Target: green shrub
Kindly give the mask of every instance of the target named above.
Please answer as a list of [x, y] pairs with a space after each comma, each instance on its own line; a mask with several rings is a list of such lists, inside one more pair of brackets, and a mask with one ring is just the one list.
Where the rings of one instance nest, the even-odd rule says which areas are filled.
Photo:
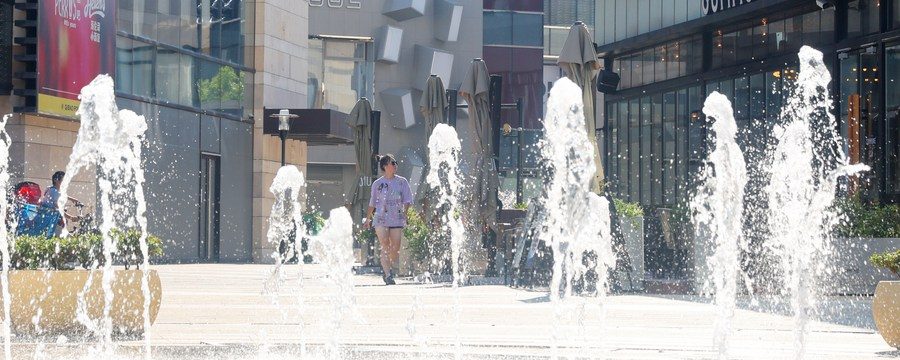
[[410, 207], [407, 211], [407, 225], [404, 229], [404, 237], [407, 241], [407, 248], [410, 252], [411, 257], [420, 262], [424, 262], [429, 259], [432, 253], [429, 242], [430, 230], [421, 215], [416, 212], [414, 208]]
[[[86, 269], [105, 265], [102, 236], [98, 233], [89, 232], [70, 236], [63, 238], [56, 237], [50, 238], [38, 236], [20, 236], [12, 238], [11, 247], [11, 263], [13, 269], [39, 269], [62, 270], [73, 269], [79, 265]], [[139, 267], [143, 262], [143, 257], [139, 246], [140, 232], [135, 229], [127, 230], [112, 230], [111, 236], [118, 248], [113, 253], [114, 261], [123, 264], [128, 268], [133, 265]], [[150, 257], [155, 258], [163, 255], [162, 240], [155, 236], [148, 234], [147, 243]]]
[[900, 278], [900, 250], [892, 252], [876, 253], [872, 254], [870, 258], [870, 262], [873, 266], [887, 269]]
[[517, 203], [514, 205], [514, 209], [521, 210], [527, 210], [528, 204], [523, 202], [519, 203]]
[[326, 222], [324, 217], [321, 212], [316, 211], [309, 213], [303, 215], [302, 219], [307, 232], [310, 235], [317, 235], [324, 227]]
[[843, 214], [844, 218], [840, 225], [835, 229], [838, 236], [847, 237], [886, 238], [900, 238], [900, 205], [894, 204], [866, 204], [856, 196], [847, 198], [838, 200], [836, 206], [839, 212]]
[[619, 216], [626, 217], [631, 217], [631, 218], [644, 216], [644, 212], [643, 208], [639, 203], [635, 202], [629, 202], [616, 198], [613, 199], [617, 211]]

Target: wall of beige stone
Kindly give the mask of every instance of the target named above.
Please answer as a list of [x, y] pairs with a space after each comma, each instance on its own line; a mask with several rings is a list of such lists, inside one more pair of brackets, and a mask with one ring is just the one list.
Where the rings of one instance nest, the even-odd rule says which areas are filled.
[[[263, 134], [263, 108], [302, 108], [306, 105], [308, 30], [308, 6], [306, 1], [290, 0], [263, 0], [255, 2], [255, 24], [256, 28], [253, 53], [256, 70], [254, 81], [254, 99], [253, 194], [253, 258], [256, 263], [273, 263], [272, 253], [277, 250], [277, 245], [268, 243], [266, 236], [268, 228], [268, 218], [274, 199], [268, 189], [280, 165], [281, 150], [279, 137]], [[307, 147], [305, 142], [289, 140], [286, 147], [286, 162], [297, 166], [305, 175], [307, 159]]]
[[[51, 185], [51, 178], [53, 173], [58, 170], [65, 170], [67, 163], [76, 139], [79, 126], [79, 122], [70, 120], [64, 120], [40, 116], [15, 114], [11, 117], [6, 128], [12, 140], [9, 160], [11, 177], [10, 186], [22, 181], [31, 181], [40, 185], [43, 192]], [[91, 169], [79, 171], [70, 186], [69, 195], [88, 205], [88, 209], [93, 209], [95, 204], [96, 182], [95, 172]]]

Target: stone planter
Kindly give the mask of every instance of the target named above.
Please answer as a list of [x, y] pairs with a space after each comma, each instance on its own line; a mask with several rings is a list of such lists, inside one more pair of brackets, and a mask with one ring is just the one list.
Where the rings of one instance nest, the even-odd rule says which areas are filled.
[[[102, 271], [78, 270], [55, 270], [51, 271], [31, 270], [12, 270], [9, 275], [12, 329], [17, 334], [52, 333], [76, 333], [86, 331], [85, 326], [76, 319], [78, 305], [79, 293], [83, 292], [88, 279], [92, 275], [91, 283], [84, 296], [87, 312], [91, 320], [96, 321], [102, 317], [104, 305], [104, 296], [102, 288]], [[110, 315], [115, 333], [133, 334], [143, 332], [143, 293], [141, 287], [142, 271], [117, 269], [112, 284], [114, 294]], [[148, 277], [151, 299], [149, 312], [151, 325], [155, 320], [160, 309], [161, 295], [161, 284], [157, 271], [151, 270]], [[36, 324], [32, 321], [40, 310], [40, 317]]]
[[836, 238], [833, 244], [833, 249], [828, 267], [834, 271], [822, 285], [826, 293], [833, 294], [873, 294], [879, 282], [893, 280], [894, 276], [888, 270], [874, 267], [869, 262], [870, 257], [873, 253], [891, 251], [900, 248], [900, 238]]
[[882, 281], [877, 284], [872, 308], [874, 320], [879, 333], [890, 346], [900, 349], [900, 281]]
[[[622, 281], [623, 290], [636, 291], [640, 291], [644, 289], [644, 217], [623, 217], [620, 218], [620, 226], [625, 242], [625, 249], [630, 259], [633, 269], [630, 273], [620, 272], [617, 277]], [[631, 279], [631, 285], [629, 288], [628, 275]]]

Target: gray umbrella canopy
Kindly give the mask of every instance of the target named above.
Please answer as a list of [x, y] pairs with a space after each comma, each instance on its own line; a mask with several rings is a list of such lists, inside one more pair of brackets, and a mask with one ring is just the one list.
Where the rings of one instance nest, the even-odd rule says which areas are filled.
[[558, 64], [564, 71], [567, 77], [582, 88], [584, 107], [585, 124], [588, 137], [594, 147], [595, 163], [597, 171], [591, 185], [593, 193], [601, 193], [601, 187], [605, 178], [601, 161], [598, 143], [596, 137], [596, 118], [595, 113], [596, 105], [593, 90], [596, 84], [596, 72], [599, 68], [599, 62], [593, 44], [592, 38], [586, 25], [579, 22], [571, 27], [558, 59]]
[[474, 169], [475, 187], [472, 199], [477, 207], [485, 225], [497, 231], [496, 227], [497, 219], [497, 193], [499, 186], [499, 180], [498, 173], [493, 160], [493, 137], [496, 130], [492, 126], [489, 111], [489, 74], [485, 62], [481, 59], [474, 59], [471, 64], [458, 91], [467, 103], [473, 126], [475, 145], [472, 149], [475, 153], [476, 165]]
[[355, 188], [352, 200], [354, 207], [364, 202], [367, 207], [370, 192], [366, 191], [370, 184], [367, 178], [364, 182], [363, 178], [372, 175], [373, 153], [372, 155], [371, 118], [370, 120], [372, 110], [371, 103], [364, 97], [359, 99], [350, 113], [348, 120], [348, 125], [354, 130], [354, 140], [356, 161], [357, 177], [359, 182]]
[[[445, 122], [445, 110], [447, 106], [447, 101], [445, 89], [441, 78], [433, 74], [427, 80], [425, 89], [420, 100], [420, 110], [424, 116], [426, 136], [425, 143], [427, 144], [432, 133], [437, 124]], [[415, 198], [417, 203], [421, 204], [423, 211], [427, 214], [431, 212], [428, 199], [432, 198], [433, 189], [427, 184], [426, 177], [429, 171], [430, 165], [426, 155], [425, 166]]]
[[444, 86], [441, 78], [436, 75], [431, 75], [426, 82], [426, 87], [423, 93], [420, 103], [420, 110], [423, 114], [425, 118], [426, 133], [429, 138], [437, 123], [445, 123], [445, 110], [448, 105]]

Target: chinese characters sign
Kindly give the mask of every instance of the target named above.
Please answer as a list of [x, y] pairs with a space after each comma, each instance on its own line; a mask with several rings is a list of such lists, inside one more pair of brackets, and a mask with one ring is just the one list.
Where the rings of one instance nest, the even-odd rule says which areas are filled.
[[74, 117], [79, 104], [78, 96], [82, 87], [86, 85], [98, 74], [108, 74], [115, 77], [116, 9], [115, 0], [46, 0], [40, 2], [39, 19], [38, 68], [38, 112], [48, 114], [67, 117]]

